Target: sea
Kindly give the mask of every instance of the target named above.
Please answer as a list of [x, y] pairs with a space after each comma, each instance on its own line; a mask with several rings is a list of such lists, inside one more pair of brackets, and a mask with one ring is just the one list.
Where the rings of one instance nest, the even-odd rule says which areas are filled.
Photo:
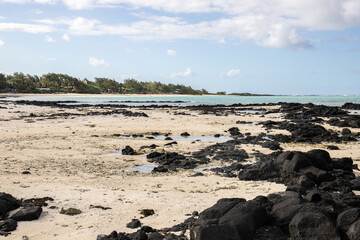
[[5, 98], [6, 100], [15, 101], [23, 100], [34, 101], [62, 101], [66, 104], [117, 104], [133, 106], [142, 105], [166, 105], [183, 106], [206, 105], [211, 105], [254, 104], [287, 102], [298, 103], [312, 103], [318, 105], [337, 106], [341, 106], [346, 103], [350, 102], [360, 104], [360, 95], [314, 95], [272, 96], [238, 96], [220, 95], [208, 96], [210, 95], [202, 96], [180, 96], [182, 95], [171, 96], [141, 95], [137, 96], [121, 95], [117, 96], [111, 95], [111, 97], [107, 95], [94, 95], [94, 97], [82, 96], [81, 95], [60, 97], [55, 94], [50, 97], [44, 97], [37, 95], [26, 97]]

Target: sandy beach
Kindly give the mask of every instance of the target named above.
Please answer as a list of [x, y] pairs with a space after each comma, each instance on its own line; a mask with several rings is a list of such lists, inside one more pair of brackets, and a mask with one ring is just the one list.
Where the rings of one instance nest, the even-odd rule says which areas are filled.
[[[145, 156], [155, 150], [140, 147], [156, 144], [158, 152], [175, 152], [184, 154], [194, 152], [216, 143], [216, 139], [199, 141], [179, 140], [175, 145], [163, 146], [169, 141], [143, 138], [123, 138], [118, 135], [148, 134], [154, 132], [171, 136], [178, 136], [187, 131], [192, 137], [213, 136], [217, 134], [229, 136], [228, 128], [238, 127], [241, 133], [255, 135], [265, 133], [289, 135], [289, 131], [277, 129], [267, 130], [257, 123], [267, 121], [284, 121], [283, 113], [271, 113], [264, 116], [246, 113], [237, 115], [219, 116], [212, 114], [203, 114], [198, 110], [192, 110], [168, 108], [129, 108], [128, 111], [145, 113], [149, 117], [131, 117], [120, 114], [102, 115], [85, 115], [90, 112], [109, 110], [95, 107], [65, 109], [54, 107], [15, 104], [2, 102], [0, 110], [0, 139], [1, 145], [0, 192], [6, 192], [19, 199], [50, 197], [55, 201], [49, 201], [38, 221], [20, 222], [17, 229], [5, 239], [20, 239], [25, 236], [32, 240], [53, 239], [95, 239], [98, 234], [108, 234], [114, 230], [128, 232], [135, 231], [125, 227], [132, 219], [141, 217], [140, 209], [153, 209], [156, 214], [140, 219], [142, 223], [158, 229], [170, 227], [183, 221], [194, 211], [200, 212], [216, 203], [221, 198], [239, 197], [247, 199], [251, 199], [257, 196], [286, 190], [285, 185], [262, 181], [241, 181], [237, 178], [229, 178], [210, 171], [203, 171], [204, 176], [196, 177], [189, 177], [196, 172], [191, 169], [182, 169], [165, 173], [146, 173], [128, 169], [138, 166], [150, 164]], [[331, 158], [351, 157], [356, 164], [360, 158], [359, 143], [324, 143], [319, 144], [297, 143], [281, 143], [281, 147], [286, 151], [308, 151], [312, 149], [323, 149], [329, 151]], [[268, 154], [273, 150], [252, 144], [242, 144], [241, 148], [249, 154], [249, 162], [254, 161], [256, 152]], [[130, 145], [139, 155], [106, 155], [115, 152]], [[59, 213], [61, 209], [70, 207], [80, 209], [82, 213], [75, 216], [67, 216]], [[215, 160], [200, 167], [217, 166], [225, 166], [225, 162]], [[98, 205], [111, 208], [106, 210], [90, 207], [90, 205]], [[324, 125], [328, 130], [341, 131], [338, 127]], [[336, 145], [341, 150], [328, 150], [327, 145]], [[236, 124], [237, 121], [250, 122], [254, 124]], [[359, 128], [349, 128], [354, 133], [359, 133]], [[279, 106], [265, 106], [269, 111]], [[32, 174], [21, 174], [27, 170]], [[87, 95], [70, 95], [82, 97]], [[55, 97], [69, 96], [68, 94]], [[184, 115], [174, 114], [180, 112]]]

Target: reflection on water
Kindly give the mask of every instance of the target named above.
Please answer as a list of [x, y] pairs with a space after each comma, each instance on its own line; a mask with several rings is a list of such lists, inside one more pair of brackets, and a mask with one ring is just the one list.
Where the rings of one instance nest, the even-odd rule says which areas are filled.
[[123, 155], [122, 152], [122, 150], [118, 150], [118, 151], [113, 153], [103, 154], [103, 156], [114, 156]]
[[216, 168], [220, 168], [224, 166], [209, 166], [207, 167], [206, 167], [194, 169], [194, 171], [199, 172], [207, 170]]
[[131, 170], [138, 171], [142, 172], [149, 173], [155, 168], [159, 166], [157, 165], [140, 165], [140, 166], [125, 168], [125, 170]]

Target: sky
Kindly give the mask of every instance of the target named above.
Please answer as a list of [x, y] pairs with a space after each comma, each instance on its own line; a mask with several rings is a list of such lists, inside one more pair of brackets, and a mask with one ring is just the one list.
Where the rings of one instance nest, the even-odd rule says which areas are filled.
[[141, 81], [155, 81], [188, 85], [196, 89], [206, 89], [211, 92], [221, 91], [278, 94], [360, 94], [360, 0], [183, 0], [0, 0], [0, 72], [7, 74], [21, 72], [33, 75], [40, 75], [52, 72], [57, 73], [64, 73], [81, 79], [86, 78], [93, 81], [95, 77], [106, 77], [121, 82], [125, 79], [132, 78]]

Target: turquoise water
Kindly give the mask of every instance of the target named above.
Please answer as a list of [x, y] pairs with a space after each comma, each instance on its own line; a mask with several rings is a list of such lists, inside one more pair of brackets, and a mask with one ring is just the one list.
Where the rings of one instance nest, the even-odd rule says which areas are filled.
[[[347, 102], [358, 103], [360, 104], [360, 95], [349, 95], [345, 96], [337, 95], [305, 96], [132, 96], [120, 95], [117, 97], [99, 96], [99, 95], [92, 97], [58, 97], [55, 95], [52, 97], [35, 97], [13, 98], [6, 98], [11, 101], [22, 100], [57, 101], [75, 101], [83, 103], [96, 104], [106, 103], [107, 104], [116, 104], [139, 105], [163, 104], [184, 106], [185, 105], [197, 105], [204, 104], [209, 105], [222, 104], [227, 105], [239, 103], [244, 104], [251, 104], [272, 103], [285, 102], [308, 103], [320, 104], [332, 106], [340, 106]], [[182, 103], [170, 103], [176, 101], [182, 101]]]

